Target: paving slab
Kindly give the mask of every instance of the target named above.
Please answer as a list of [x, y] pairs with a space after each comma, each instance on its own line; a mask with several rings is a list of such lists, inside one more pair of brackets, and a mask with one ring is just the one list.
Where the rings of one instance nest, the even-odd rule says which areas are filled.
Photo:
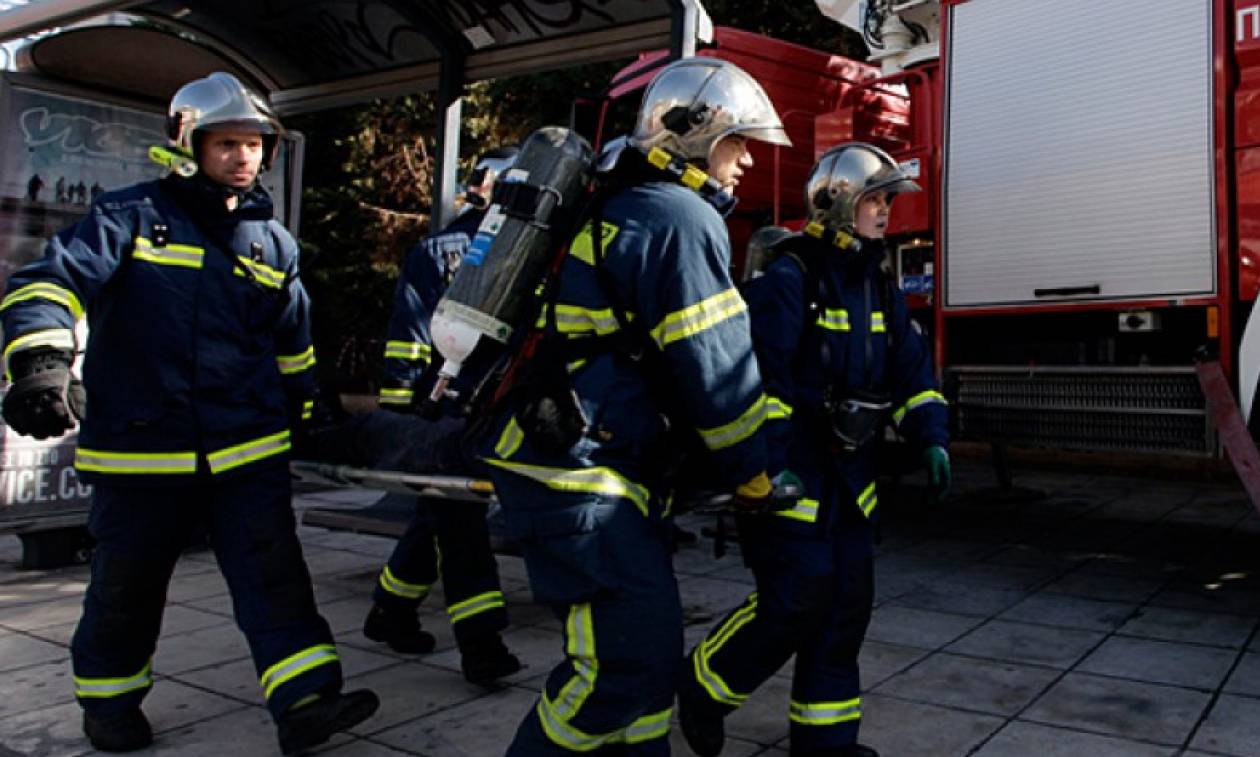
[[1228, 680], [1223, 690], [1228, 693], [1239, 694], [1256, 697], [1260, 697], [1260, 654], [1248, 653], [1244, 654]]
[[74, 684], [72, 678], [68, 653], [59, 660], [7, 671], [0, 675], [0, 730], [4, 729], [4, 719], [19, 714], [59, 706], [73, 701]]
[[998, 619], [994, 619], [977, 628], [947, 647], [946, 651], [969, 656], [1067, 669], [1074, 665], [1105, 638], [1105, 634], [1100, 632], [1059, 628]]
[[873, 689], [877, 693], [895, 696], [899, 698], [1010, 717], [1021, 711], [1044, 691], [1059, 677], [1060, 672], [1045, 668], [938, 653], [891, 677]]
[[1122, 637], [1117, 636], [1107, 639], [1075, 668], [1083, 672], [1211, 691], [1219, 687], [1233, 666], [1238, 655], [1234, 650], [1172, 642]]
[[956, 640], [984, 621], [978, 617], [888, 605], [884, 605], [874, 610], [866, 638], [869, 640], [928, 649], [938, 649]]
[[1003, 619], [1092, 631], [1112, 631], [1125, 623], [1137, 609], [1137, 602], [1110, 602], [1069, 596], [1043, 591], [1033, 595], [1001, 614]]
[[954, 579], [951, 577], [915, 587], [891, 600], [891, 605], [941, 611], [962, 615], [973, 615], [987, 618], [1000, 613], [1022, 601], [1028, 595], [1026, 590], [992, 588]]
[[1157, 744], [1180, 745], [1186, 740], [1210, 701], [1210, 694], [1182, 688], [1108, 678], [1082, 673], [1069, 673], [1021, 715], [1021, 719], [1077, 730], [1124, 737], [1141, 734], [1148, 740]]
[[1179, 751], [1175, 748], [1153, 745], [1112, 737], [1102, 736], [1018, 721], [1014, 721], [1005, 726], [977, 751], [973, 753], [975, 757], [1078, 757], [1084, 755], [1090, 757], [1174, 757]]
[[1143, 602], [1152, 596], [1164, 586], [1165, 582], [1162, 578], [1133, 578], [1098, 573], [1082, 569], [1077, 570], [1054, 581], [1045, 587], [1046, 591], [1071, 596], [1118, 602]]
[[1206, 720], [1196, 734], [1190, 745], [1194, 748], [1214, 753], [1243, 757], [1253, 757], [1260, 752], [1260, 699], [1226, 694], [1216, 701]]
[[0, 678], [10, 675], [14, 671], [52, 661], [63, 661], [68, 659], [69, 653], [65, 647], [24, 634], [11, 631], [0, 631]]
[[884, 755], [903, 757], [939, 757], [967, 754], [1001, 726], [1005, 721], [999, 717], [915, 702], [909, 702], [876, 693], [863, 696], [863, 713], [860, 742], [871, 746]]
[[[863, 690], [871, 690], [892, 676], [904, 670], [928, 655], [928, 651], [918, 648], [867, 640], [862, 646], [859, 658], [859, 666]], [[790, 670], [789, 666], [784, 667]]]
[[1140, 609], [1117, 631], [1121, 634], [1153, 639], [1190, 642], [1233, 648], [1240, 648], [1245, 644], [1257, 625], [1257, 618], [1239, 615], [1184, 609], [1153, 606]]

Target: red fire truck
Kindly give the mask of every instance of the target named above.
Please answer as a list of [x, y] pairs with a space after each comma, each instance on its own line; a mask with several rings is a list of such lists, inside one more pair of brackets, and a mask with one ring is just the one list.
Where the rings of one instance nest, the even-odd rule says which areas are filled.
[[[955, 409], [959, 436], [1060, 448], [1206, 456], [1217, 453], [1217, 439], [1194, 369], [1197, 350], [1207, 345], [1235, 377], [1242, 327], [1260, 286], [1260, 149], [1260, 3], [1255, 0], [1156, 0], [1102, 3], [1079, 0], [817, 0], [822, 12], [863, 32], [882, 71], [847, 62], [852, 74], [832, 86], [834, 58], [804, 51], [786, 57], [781, 43], [719, 32], [716, 47], [700, 53], [730, 58], [762, 80], [785, 118], [795, 146], [791, 156], [757, 155], [763, 171], [774, 166], [773, 197], [744, 192], [732, 235], [736, 245], [751, 223], [789, 220], [799, 209], [804, 163], [838, 142], [854, 139], [882, 145], [915, 176], [925, 191], [898, 199], [890, 225], [894, 267], [923, 325], [930, 330]], [[814, 101], [805, 101], [786, 85], [795, 80], [817, 89]], [[1244, 378], [1244, 406], [1256, 382]]]

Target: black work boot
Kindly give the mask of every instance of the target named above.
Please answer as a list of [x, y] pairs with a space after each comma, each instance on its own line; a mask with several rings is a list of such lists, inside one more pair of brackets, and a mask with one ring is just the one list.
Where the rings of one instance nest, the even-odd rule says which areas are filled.
[[521, 664], [518, 658], [509, 652], [498, 633], [492, 633], [484, 636], [473, 637], [460, 644], [461, 660], [461, 669], [466, 680], [477, 685], [488, 685], [498, 679], [513, 674], [521, 669]]
[[435, 645], [435, 637], [422, 629], [414, 608], [389, 609], [379, 604], [374, 604], [365, 621], [363, 632], [366, 637], [374, 641], [383, 642], [396, 652], [408, 654], [423, 654], [432, 651]]
[[139, 750], [151, 745], [153, 739], [150, 724], [138, 706], [121, 714], [109, 716], [94, 715], [84, 712], [83, 731], [95, 749], [106, 752], [127, 752]]
[[683, 735], [690, 748], [700, 757], [717, 757], [723, 749], [725, 737], [724, 730], [724, 718], [727, 711], [716, 703], [691, 680], [689, 673], [693, 670], [691, 657], [687, 657], [684, 662], [684, 672], [682, 681], [678, 688], [678, 718]]
[[368, 689], [349, 692], [321, 695], [312, 702], [292, 708], [279, 717], [277, 723], [278, 735], [281, 752], [286, 755], [298, 753], [325, 742], [335, 733], [347, 730], [367, 719], [377, 710], [379, 703], [377, 695]]

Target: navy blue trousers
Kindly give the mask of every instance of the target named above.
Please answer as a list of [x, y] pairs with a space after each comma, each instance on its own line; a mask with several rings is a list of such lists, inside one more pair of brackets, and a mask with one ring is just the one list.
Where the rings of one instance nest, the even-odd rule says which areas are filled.
[[230, 591], [236, 622], [247, 638], [268, 710], [276, 718], [295, 702], [312, 694], [339, 691], [343, 677], [329, 627], [316, 610], [311, 581], [296, 534], [288, 466], [278, 461], [222, 479], [203, 474], [185, 484], [155, 485], [95, 484], [88, 528], [97, 541], [83, 612], [71, 645], [77, 699], [84, 708], [105, 716], [138, 705], [153, 685], [151, 661], [156, 647], [169, 581], [180, 552], [203, 525]]

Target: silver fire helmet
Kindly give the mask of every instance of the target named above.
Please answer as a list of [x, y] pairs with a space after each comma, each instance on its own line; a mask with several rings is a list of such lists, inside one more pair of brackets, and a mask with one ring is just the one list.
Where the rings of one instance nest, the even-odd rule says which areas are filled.
[[236, 129], [262, 134], [264, 143], [262, 170], [268, 170], [272, 164], [283, 128], [270, 106], [263, 97], [249, 89], [234, 76], [224, 72], [214, 72], [203, 78], [192, 81], [180, 88], [172, 98], [168, 114], [167, 129], [171, 145], [184, 156], [195, 157], [195, 132], [205, 129]]
[[687, 161], [707, 163], [714, 147], [722, 138], [734, 134], [776, 145], [792, 146], [783, 125], [768, 96], [758, 82], [737, 66], [729, 62], [709, 57], [694, 57], [675, 61], [658, 72], [647, 87], [639, 111], [637, 125], [630, 142], [645, 150], [660, 147]]
[[883, 190], [893, 195], [903, 192], [919, 191], [920, 187], [906, 176], [892, 157], [878, 147], [864, 143], [850, 142], [831, 147], [821, 156], [809, 174], [805, 189], [806, 220], [853, 232], [857, 204], [866, 193]]

